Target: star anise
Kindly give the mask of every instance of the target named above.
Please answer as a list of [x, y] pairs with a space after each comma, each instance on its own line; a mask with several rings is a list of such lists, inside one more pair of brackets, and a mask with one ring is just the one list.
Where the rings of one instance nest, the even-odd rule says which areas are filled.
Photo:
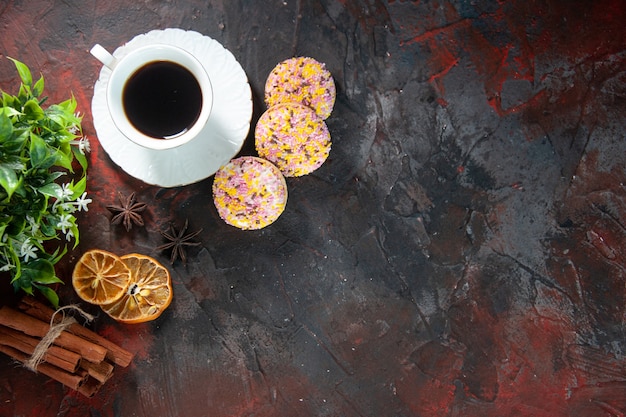
[[131, 230], [133, 223], [139, 226], [143, 226], [144, 222], [140, 213], [146, 209], [146, 204], [144, 203], [137, 202], [135, 196], [135, 191], [126, 197], [121, 193], [119, 193], [119, 198], [120, 206], [110, 205], [106, 207], [114, 215], [111, 220], [111, 224], [116, 225], [122, 222], [127, 232]]
[[166, 238], [169, 242], [159, 246], [155, 249], [159, 251], [171, 249], [170, 262], [172, 265], [176, 260], [179, 257], [185, 266], [186, 265], [187, 259], [185, 248], [185, 246], [196, 246], [201, 245], [201, 242], [192, 242], [191, 240], [203, 231], [201, 229], [195, 232], [186, 234], [186, 231], [188, 227], [188, 220], [185, 220], [184, 226], [178, 233], [172, 224], [170, 224], [169, 231], [165, 232], [161, 231], [161, 235]]

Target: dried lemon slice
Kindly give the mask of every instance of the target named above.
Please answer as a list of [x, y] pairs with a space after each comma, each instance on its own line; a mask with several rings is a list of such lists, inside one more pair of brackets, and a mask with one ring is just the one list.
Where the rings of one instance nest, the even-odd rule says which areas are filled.
[[121, 298], [127, 290], [129, 286], [131, 278], [131, 271], [119, 257], [107, 251], [99, 249], [91, 249], [83, 254], [76, 264], [72, 274], [72, 284], [78, 296], [82, 299], [90, 303], [99, 305], [112, 303]]
[[115, 320], [126, 323], [140, 323], [156, 319], [170, 305], [173, 295], [170, 274], [168, 270], [156, 260], [148, 256], [139, 254], [129, 254], [121, 257], [122, 262], [130, 269], [130, 283], [127, 289], [120, 299], [114, 302], [101, 306], [102, 310]]

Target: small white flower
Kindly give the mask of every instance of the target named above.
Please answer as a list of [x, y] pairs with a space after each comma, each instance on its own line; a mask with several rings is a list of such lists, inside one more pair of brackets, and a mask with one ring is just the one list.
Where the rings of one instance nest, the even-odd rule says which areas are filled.
[[27, 214], [26, 218], [29, 223], [31, 227], [31, 235], [36, 235], [40, 228], [40, 226], [35, 220], [32, 216], [28, 215]]
[[37, 258], [37, 254], [35, 253], [37, 249], [37, 247], [36, 247], [31, 244], [29, 238], [22, 243], [20, 250], [20, 256], [24, 257], [24, 262], [28, 262], [29, 258], [35, 259]]
[[79, 149], [84, 153], [86, 152], [90, 152], [91, 150], [90, 146], [90, 142], [86, 136], [82, 138], [79, 145]]
[[70, 198], [72, 196], [73, 192], [70, 187], [70, 185], [69, 183], [65, 183], [63, 184], [62, 185], [62, 189], [61, 200], [65, 200]]
[[79, 211], [83, 210], [87, 213], [88, 209], [87, 205], [91, 203], [93, 199], [86, 198], [87, 193], [85, 192], [78, 198], [77, 198], [75, 203]]
[[69, 241], [70, 241], [72, 237], [74, 237], [73, 231], [70, 228], [65, 235], [66, 240]]
[[57, 228], [61, 228], [62, 233], [66, 234], [67, 228], [73, 227], [72, 226], [72, 222], [71, 224], [70, 219], [73, 217], [69, 214], [64, 214], [60, 216], [60, 219], [56, 226]]
[[65, 203], [62, 203], [60, 206], [60, 210], [65, 213], [73, 213], [76, 211], [76, 207], [75, 207], [73, 202], [69, 202]]
[[79, 149], [79, 151], [84, 155], [87, 151], [87, 153], [91, 151], [90, 147], [90, 143], [87, 137], [85, 136], [78, 140], [69, 141], [71, 145], [77, 145]]
[[11, 270], [11, 269], [15, 268], [15, 265], [14, 265], [6, 258], [4, 259], [7, 263], [1, 267], [0, 268], [0, 272], [6, 272]]

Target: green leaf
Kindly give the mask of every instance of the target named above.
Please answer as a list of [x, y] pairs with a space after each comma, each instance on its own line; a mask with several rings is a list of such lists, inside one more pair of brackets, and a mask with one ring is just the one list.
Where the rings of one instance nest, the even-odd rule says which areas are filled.
[[6, 106], [2, 108], [2, 113], [9, 117], [12, 117], [16, 116], [24, 114], [23, 113], [12, 107]]
[[33, 285], [45, 296], [55, 309], [59, 309], [59, 298], [55, 291], [48, 287], [35, 284]]
[[73, 190], [72, 198], [75, 199], [77, 198], [85, 192], [86, 188], [86, 183], [87, 179], [84, 175], [77, 183], [72, 185], [72, 192]]
[[54, 155], [56, 160], [55, 160], [54, 164], [56, 165], [64, 168], [71, 172], [73, 171], [72, 166], [72, 152], [66, 153], [59, 149], [56, 149]]
[[54, 105], [49, 106], [46, 110], [46, 116], [50, 118], [53, 121], [64, 127], [75, 126], [80, 126], [81, 118], [76, 116], [74, 113], [76, 106], [76, 102], [73, 98], [62, 103]]
[[55, 181], [57, 179], [65, 175], [68, 175], [64, 172], [60, 171], [56, 171], [54, 172], [50, 172], [48, 179], [49, 182]]
[[22, 81], [25, 85], [30, 86], [32, 85], [32, 76], [29, 68], [23, 63], [17, 60], [10, 57], [6, 57], [9, 59], [15, 64], [17, 70], [20, 77]]
[[79, 163], [83, 171], [87, 171], [86, 170], [88, 166], [88, 161], [85, 154], [81, 152], [78, 148], [79, 147], [72, 147], [72, 151], [74, 155], [74, 157]]
[[12, 264], [15, 265], [15, 269], [13, 272], [13, 278], [11, 282], [12, 284], [15, 279], [20, 277], [21, 275], [21, 263], [17, 254], [13, 248], [12, 245], [9, 245], [9, 254], [11, 258]]
[[13, 124], [8, 115], [3, 110], [0, 114], [0, 142], [6, 142], [12, 135], [14, 130], [13, 128]]
[[6, 108], [12, 106], [15, 100], [15, 98], [11, 95], [3, 91], [2, 92], [2, 99], [1, 97], [2, 106]]
[[6, 192], [9, 200], [16, 189], [20, 186], [21, 182], [21, 178], [18, 178], [14, 170], [10, 167], [3, 163], [0, 163], [0, 184]]
[[[75, 113], [77, 106], [77, 102], [74, 96], [72, 94], [72, 97], [62, 102], [57, 105], [56, 106], [62, 110], [62, 112], [68, 115], [73, 116]], [[49, 106], [52, 107], [56, 107], [53, 105]]]
[[54, 183], [50, 183], [38, 188], [37, 190], [41, 193], [50, 197], [53, 197], [59, 199], [62, 197], [62, 188], [59, 184], [52, 182]]
[[40, 230], [44, 236], [51, 237], [55, 237], [57, 236], [57, 232], [55, 227], [53, 226], [57, 223], [52, 224], [48, 223], [41, 223], [40, 226]]
[[44, 160], [48, 155], [48, 151], [47, 146], [44, 140], [36, 134], [31, 132], [30, 139], [30, 151], [31, 165], [34, 167], [38, 167]]
[[[40, 169], [46, 170], [56, 165], [58, 165], [59, 161], [59, 160], [64, 157], [56, 150], [52, 149], [52, 153], [48, 153], [46, 157], [40, 163], [37, 168]], [[50, 151], [50, 147], [48, 147], [49, 152]]]
[[39, 284], [48, 285], [58, 283], [63, 283], [63, 281], [58, 278], [53, 271], [53, 275], [48, 275], [42, 276], [33, 280], [34, 285], [35, 284]]
[[18, 279], [13, 281], [12, 284], [16, 291], [20, 289], [29, 295], [34, 295], [33, 290], [33, 288], [31, 284], [21, 279], [23, 278], [21, 277]]
[[78, 226], [77, 224], [73, 224], [70, 229], [71, 230], [74, 237], [74, 241], [73, 250], [74, 248], [75, 250], [79, 243], [79, 231]]
[[19, 144], [20, 147], [26, 143], [27, 143], [30, 136], [30, 129], [28, 128], [21, 127], [16, 129], [14, 124], [15, 131], [14, 129], [14, 134], [12, 140], [17, 145]]
[[12, 213], [13, 215], [11, 221], [7, 226], [7, 231], [10, 235], [15, 236], [23, 232], [27, 222], [25, 216], [23, 212], [19, 213]]
[[35, 97], [39, 97], [43, 92], [44, 88], [44, 78], [42, 75], [37, 82], [35, 84], [33, 88], [33, 94]]
[[44, 284], [57, 282], [58, 278], [56, 277], [53, 264], [47, 260], [42, 258], [38, 258], [22, 264], [22, 275], [21, 280], [30, 284], [34, 282]]
[[20, 103], [24, 103], [29, 99], [31, 98], [32, 94], [30, 88], [30, 87], [25, 84], [21, 84], [19, 90], [17, 98], [19, 102]]
[[23, 110], [26, 117], [31, 120], [40, 120], [44, 118], [44, 112], [37, 101], [38, 100], [32, 99], [26, 102]]
[[60, 248], [57, 248], [53, 254], [51, 255], [52, 257], [51, 262], [54, 264], [58, 263], [67, 252], [68, 252], [67, 247], [68, 246], [64, 246], [62, 251], [60, 251]]

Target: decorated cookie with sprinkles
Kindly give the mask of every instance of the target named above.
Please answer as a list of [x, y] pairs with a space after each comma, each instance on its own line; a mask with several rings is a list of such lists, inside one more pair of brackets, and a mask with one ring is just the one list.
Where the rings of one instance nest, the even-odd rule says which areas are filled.
[[285, 177], [296, 177], [308, 174], [320, 167], [328, 157], [331, 146], [330, 134], [325, 122], [310, 108], [300, 104], [290, 103], [271, 107], [260, 117], [255, 129], [255, 145], [259, 156], [270, 161], [278, 167]]
[[304, 57], [295, 57], [284, 61], [275, 66], [268, 76], [265, 86], [265, 101], [268, 107], [290, 102], [300, 103], [313, 109], [322, 120], [328, 119], [332, 111], [336, 96], [335, 84], [330, 72], [325, 68], [325, 64], [319, 62], [312, 58]]
[[285, 208], [287, 199], [287, 187], [284, 177], [276, 166], [267, 160], [250, 156], [245, 156], [233, 160], [218, 170], [215, 175], [212, 189], [213, 193], [213, 199], [219, 215], [226, 223], [244, 230], [251, 230], [264, 228], [272, 223], [281, 215]]

